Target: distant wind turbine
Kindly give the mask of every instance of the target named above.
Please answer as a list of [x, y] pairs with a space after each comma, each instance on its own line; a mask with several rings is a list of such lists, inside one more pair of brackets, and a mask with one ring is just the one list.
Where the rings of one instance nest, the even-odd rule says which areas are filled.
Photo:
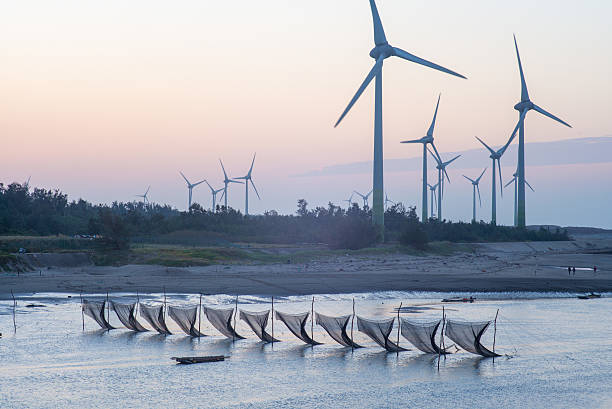
[[27, 189], [25, 190], [29, 190], [29, 186], [31, 178], [31, 176], [29, 176], [27, 180], [23, 183], [23, 187]]
[[438, 220], [442, 220], [442, 203], [444, 191], [444, 176], [450, 184], [450, 179], [445, 168], [462, 155], [457, 155], [452, 159], [448, 161], [444, 162], [428, 149], [430, 153], [437, 163], [436, 167], [438, 171], [438, 202], [437, 200], [438, 209], [437, 216]]
[[385, 194], [385, 199], [384, 203], [385, 207], [385, 211], [388, 207], [387, 204], [390, 203], [394, 205], [396, 204], [396, 203], [389, 199], [386, 193]]
[[361, 197], [363, 201], [363, 207], [365, 208], [368, 204], [368, 199], [371, 194], [372, 194], [373, 190], [370, 191], [370, 192], [365, 195], [362, 194], [356, 191], [354, 191], [354, 193]]
[[347, 199], [342, 200], [346, 202], [347, 202], [347, 207], [350, 209], [352, 206], [353, 202], [352, 200], [354, 193], [351, 193], [350, 197]]
[[373, 193], [372, 222], [384, 232], [384, 207], [383, 146], [382, 107], [382, 75], [383, 61], [388, 58], [394, 56], [444, 72], [458, 77], [466, 78], [460, 74], [418, 57], [399, 48], [391, 46], [387, 41], [378, 11], [374, 0], [369, 0], [373, 19], [375, 47], [368, 53], [376, 62], [336, 123], [335, 128], [339, 124], [362, 94], [372, 80], [376, 77], [375, 86], [374, 140], [373, 179]]
[[425, 223], [429, 219], [428, 215], [427, 196], [428, 183], [427, 182], [427, 144], [431, 145], [438, 159], [440, 158], [439, 154], [435, 146], [433, 134], [440, 100], [440, 95], [439, 95], [433, 118], [430, 126], [425, 136], [419, 139], [403, 141], [401, 143], [423, 143], [423, 154], [422, 165], [423, 169], [422, 180], [422, 219]]
[[[513, 183], [514, 183], [514, 225], [516, 228], [517, 224], [517, 220], [518, 198], [518, 188], [517, 179], [518, 171], [513, 174], [513, 178], [504, 186], [504, 188], [508, 186]], [[531, 185], [525, 179], [525, 184], [533, 191], [531, 192], [535, 192], [535, 191]]]
[[518, 156], [518, 170], [517, 181], [518, 185], [517, 198], [517, 226], [522, 227], [526, 227], [525, 192], [525, 154], [524, 131], [524, 120], [526, 115], [530, 110], [534, 110], [570, 128], [572, 126], [535, 104], [530, 100], [524, 75], [516, 39], [514, 35], [514, 40], [521, 82], [521, 101], [513, 107], [519, 112], [519, 119], [515, 128], [510, 138], [510, 143], [515, 136], [518, 128], [519, 133]]
[[430, 201], [431, 210], [430, 213], [430, 217], [434, 217], [434, 205], [436, 201], [436, 199], [435, 192], [439, 185], [439, 182], [434, 185], [428, 184], [431, 196]]
[[192, 198], [192, 192], [193, 188], [199, 185], [204, 182], [205, 182], [205, 180], [201, 180], [201, 181], [194, 183], [190, 183], [190, 182], [182, 172], [183, 171], [179, 171], [179, 172], [187, 184], [188, 190], [188, 212], [191, 212]]
[[503, 146], [498, 150], [494, 150], [490, 147], [482, 140], [478, 136], [474, 137], [489, 151], [492, 162], [492, 212], [491, 223], [496, 225], [496, 161], [497, 163], [497, 167], [499, 170], [500, 192], [503, 198], [502, 177], [502, 172], [501, 165], [500, 161], [502, 156], [507, 149], [511, 141], [511, 139]]
[[256, 188], [252, 179], [252, 172], [254, 164], [256, 154], [254, 154], [251, 166], [250, 167], [248, 172], [245, 176], [239, 177], [234, 178], [237, 179], [241, 179], [245, 180], [245, 216], [248, 216], [249, 212], [248, 211], [249, 200], [248, 202], [249, 185], [249, 181], [253, 188], [259, 200], [260, 196]]
[[228, 178], [227, 174], [225, 170], [222, 162], [220, 158], [219, 160], [224, 174], [224, 178], [223, 182], [224, 184], [223, 193], [222, 197], [224, 197], [224, 205], [227, 210], [228, 196], [228, 185], [231, 183], [237, 183], [241, 184], [244, 182], [241, 182]]
[[478, 197], [480, 205], [481, 206], [482, 205], [481, 201], [481, 197], [479, 189], [479, 183], [486, 170], [486, 168], [485, 168], [477, 179], [472, 179], [464, 175], [462, 176], [471, 182], [473, 187], [473, 215], [472, 222], [476, 222], [476, 192], [478, 192]]
[[143, 198], [143, 202], [145, 205], [149, 202], [150, 203], [148, 199], [148, 194], [151, 186], [148, 186], [145, 193], [142, 195], [136, 195], [137, 197], [141, 197]]
[[216, 195], [220, 192], [224, 191], [224, 188], [219, 188], [221, 189], [216, 190], [205, 180], [204, 182], [207, 184], [211, 191], [212, 199], [212, 209], [213, 213], [216, 212]]

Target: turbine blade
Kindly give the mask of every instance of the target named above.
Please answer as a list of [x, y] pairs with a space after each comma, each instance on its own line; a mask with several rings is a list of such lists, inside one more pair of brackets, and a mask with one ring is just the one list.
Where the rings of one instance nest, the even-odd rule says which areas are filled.
[[482, 207], [481, 196], [479, 188], [479, 187], [478, 183], [476, 186], [478, 194], [480, 207]]
[[464, 175], [461, 175], [468, 180], [473, 183], [474, 183], [476, 182], [472, 179]]
[[505, 188], [507, 187], [515, 181], [515, 178], [512, 178], [509, 182], [504, 185], [504, 189]]
[[227, 178], [228, 180], [226, 172], [224, 168], [224, 166], [221, 160], [222, 159], [219, 159], [220, 165], [221, 163], [222, 169], [226, 180]]
[[190, 183], [183, 173], [181, 172], [183, 171], [179, 171], [179, 172], [186, 182], [188, 186], [189, 184], [190, 186]]
[[420, 139], [410, 140], [402, 141], [399, 143], [423, 143], [423, 138], [418, 138]]
[[374, 0], [370, 0], [370, 5], [373, 19], [374, 33], [374, 40], [376, 45], [383, 45], [387, 44], [387, 40], [384, 31], [380, 17]]
[[250, 175], [252, 171], [253, 168], [256, 155], [256, 152], [253, 157], [252, 163], [249, 170], [248, 174]]
[[525, 111], [522, 111], [515, 127], [507, 143], [497, 152], [501, 155], [503, 155], [513, 140], [516, 136], [518, 130], [525, 117], [528, 110], [523, 110]]
[[434, 127], [435, 129], [435, 123], [439, 106], [440, 98], [441, 94], [439, 94], [439, 95], [433, 118], [430, 127], [427, 132], [427, 135], [431, 137], [433, 137]]
[[151, 186], [148, 186], [148, 187], [145, 193], [145, 197], [147, 195], [149, 191]]
[[496, 152], [490, 147], [482, 140], [479, 137], [475, 136], [475, 137], [481, 144], [485, 146], [485, 147], [491, 154], [495, 154]]
[[366, 77], [362, 84], [357, 91], [334, 126], [337, 127], [342, 120], [347, 114], [354, 104], [358, 99], [364, 91], [375, 76], [381, 71], [383, 63], [384, 57], [380, 56], [371, 70]]
[[487, 169], [486, 167], [481, 174], [476, 180], [477, 184], [478, 183], [486, 171]]
[[441, 157], [434, 143], [432, 141], [431, 145], [434, 150], [435, 153], [437, 157], [437, 160], [440, 162], [442, 162]]
[[261, 200], [260, 196], [252, 179], [250, 179], [251, 184], [259, 200]]
[[450, 184], [450, 182], [451, 182], [448, 174], [445, 167], [443, 169], [444, 174], [445, 174], [446, 178]]
[[466, 77], [460, 74], [439, 65], [429, 61], [416, 56], [401, 49], [393, 46], [394, 55], [400, 58], [419, 64], [441, 71], [446, 73], [452, 75], [462, 78], [467, 79]]
[[432, 156], [438, 165], [442, 165], [442, 163], [441, 159], [436, 156], [429, 148], [430, 147], [426, 147], [431, 156]]
[[534, 104], [533, 105], [533, 109], [538, 112], [566, 126], [571, 128], [571, 125], [570, 125], [564, 121], [555, 116], [538, 106]]
[[204, 180], [204, 181], [208, 186], [211, 190], [212, 191], [214, 192], [214, 188], [209, 184], [210, 183], [206, 181], [208, 180]]
[[515, 34], [514, 36], [514, 40], [517, 57], [520, 74], [521, 82], [521, 101], [529, 101], [529, 97], [526, 83], [523, 70], [519, 52]]
[[503, 184], [502, 179], [502, 170], [500, 161], [501, 159], [502, 158], [498, 159], [497, 160], [499, 173], [499, 177], [500, 187], [501, 196], [503, 199], [503, 188], [501, 188]]
[[533, 192], [535, 193], [535, 191], [531, 185], [525, 180], [525, 183], [532, 191]]
[[228, 182], [231, 183], [244, 184], [244, 182], [236, 181], [238, 180], [229, 179]]
[[191, 185], [192, 188], [197, 186], [200, 185], [200, 184], [205, 182], [205, 180], [202, 180], [198, 182], [193, 184], [194, 185]]
[[457, 156], [450, 160], [444, 163], [445, 166], [449, 165], [451, 163], [463, 155], [457, 155]]

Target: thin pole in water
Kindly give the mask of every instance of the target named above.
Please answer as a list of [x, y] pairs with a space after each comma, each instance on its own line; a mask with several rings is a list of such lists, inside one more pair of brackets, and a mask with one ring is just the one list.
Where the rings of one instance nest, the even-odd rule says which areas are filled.
[[351, 347], [352, 353], [354, 350], [353, 331], [355, 312], [355, 301], [353, 297], [353, 303], [352, 308], [353, 306], [353, 312], [351, 320]]
[[139, 293], [137, 290], [137, 302], [135, 308], [134, 316], [137, 316], [137, 312], [139, 307], [140, 302], [139, 299]]
[[[445, 350], [445, 341], [444, 337], [445, 325], [446, 320], [445, 317], [445, 308], [443, 305], [443, 320], [442, 331], [441, 335], [442, 343], [443, 350]], [[444, 354], [445, 359], [446, 358], [446, 354]]]
[[81, 306], [82, 324], [82, 328], [83, 332], [85, 330], [84, 317], [83, 299], [82, 295], [82, 291], [81, 289], [80, 296]]
[[401, 301], [397, 314], [398, 325], [397, 336], [397, 343], [398, 349], [396, 355], [397, 357], [399, 354], [400, 334], [401, 325], [400, 316], [400, 312], [403, 303]]
[[14, 295], [13, 290], [11, 290], [11, 294], [13, 299], [13, 315], [14, 329], [15, 334], [16, 332], [17, 327], [16, 324], [16, 300]]
[[167, 309], [166, 302], [166, 294], [165, 285], [163, 288], [164, 302], [163, 306], [164, 320], [165, 322], [166, 318]]
[[234, 343], [235, 342], [236, 326], [236, 321], [238, 313], [238, 295], [236, 295], [235, 304], [235, 313], [233, 318], [234, 324], [234, 330], [232, 335], [232, 339]]
[[[497, 310], [494, 322], [494, 331], [493, 348], [493, 353], [495, 353], [496, 335], [496, 326], [499, 310], [498, 308]], [[495, 355], [494, 357], [493, 355], [493, 363], [494, 361]]]
[[201, 319], [202, 301], [202, 295], [200, 292], [199, 303], [199, 309], [198, 326], [198, 331], [201, 335]]
[[[107, 305], [107, 322], [109, 325], [110, 327], [110, 311], [109, 296], [109, 292], [107, 291], [106, 303]], [[111, 329], [107, 328], [107, 332], [108, 331]]]
[[314, 304], [314, 296], [312, 297], [311, 312], [311, 338], [313, 341], [312, 348], [314, 345]]
[[444, 319], [444, 305], [443, 307], [442, 327], [440, 333], [440, 341], [438, 349], [438, 357], [437, 368], [439, 372], [440, 367], [441, 353], [443, 346], [443, 339]]
[[274, 299], [272, 295], [271, 299], [272, 311], [272, 315], [271, 319], [272, 319], [271, 323], [272, 333], [272, 347], [273, 349], [274, 337]]

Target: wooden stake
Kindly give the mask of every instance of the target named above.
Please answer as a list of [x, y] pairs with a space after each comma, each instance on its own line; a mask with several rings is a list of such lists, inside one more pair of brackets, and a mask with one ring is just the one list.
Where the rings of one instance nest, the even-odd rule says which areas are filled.
[[400, 317], [400, 311], [402, 307], [402, 303], [401, 301], [400, 306], [398, 309], [397, 316], [398, 322], [397, 339], [397, 343], [398, 349], [396, 355], [397, 357], [399, 354], [400, 335], [401, 324]]
[[198, 326], [198, 331], [201, 335], [201, 319], [202, 301], [202, 295], [200, 292], [199, 303], [199, 309]]
[[[107, 290], [107, 296], [106, 300], [107, 308], [107, 321], [110, 326], [110, 310], [109, 297], [109, 293]], [[108, 332], [111, 329], [107, 329]]]
[[272, 333], [272, 346], [273, 348], [274, 338], [274, 300], [273, 295], [271, 299], [272, 309], [272, 319], [271, 323]]
[[351, 347], [352, 353], [354, 350], [353, 331], [355, 312], [355, 301], [353, 297], [353, 312], [351, 320]]
[[[495, 353], [496, 334], [496, 324], [498, 316], [499, 310], [498, 308], [497, 310], [494, 322], [494, 331], [493, 348], [493, 353]], [[494, 361], [495, 355], [493, 358], [493, 363]]]
[[314, 296], [312, 297], [311, 312], [311, 338], [313, 341], [312, 348], [314, 345], [314, 318], [315, 320], [314, 313]]
[[85, 328], [84, 319], [84, 314], [83, 303], [82, 290], [80, 293], [81, 308], [82, 322], [82, 329], [84, 332]]
[[236, 332], [236, 321], [238, 313], [238, 295], [236, 295], [235, 304], [235, 313], [233, 318], [234, 324], [234, 331], [232, 335], [233, 343], [235, 340], [235, 335], [234, 335]]
[[439, 345], [440, 343], [438, 350], [439, 350], [438, 357], [437, 368], [439, 372], [440, 367], [441, 353], [442, 349], [443, 337], [444, 317], [444, 305], [443, 307], [442, 327], [441, 329], [440, 336], [440, 340]]
[[13, 300], [13, 315], [14, 329], [15, 334], [16, 332], [17, 327], [16, 324], [16, 300], [12, 290], [11, 289], [11, 293]]
[[164, 301], [163, 307], [164, 311], [163, 312], [164, 316], [164, 320], [165, 322], [167, 318], [166, 316], [167, 312], [166, 299], [166, 293], [165, 286], [163, 287]]
[[[445, 341], [444, 337], [445, 325], [445, 308], [443, 305], [443, 319], [441, 337], [441, 341], [442, 349], [445, 350]], [[444, 356], [446, 359], [446, 354]]]

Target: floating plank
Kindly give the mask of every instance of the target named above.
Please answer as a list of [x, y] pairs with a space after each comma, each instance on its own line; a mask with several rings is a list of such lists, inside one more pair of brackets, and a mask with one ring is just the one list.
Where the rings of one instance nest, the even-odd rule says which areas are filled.
[[228, 357], [221, 355], [216, 356], [206, 356], [184, 357], [171, 357], [170, 359], [174, 360], [181, 364], [192, 364], [196, 363], [215, 362], [223, 361]]

